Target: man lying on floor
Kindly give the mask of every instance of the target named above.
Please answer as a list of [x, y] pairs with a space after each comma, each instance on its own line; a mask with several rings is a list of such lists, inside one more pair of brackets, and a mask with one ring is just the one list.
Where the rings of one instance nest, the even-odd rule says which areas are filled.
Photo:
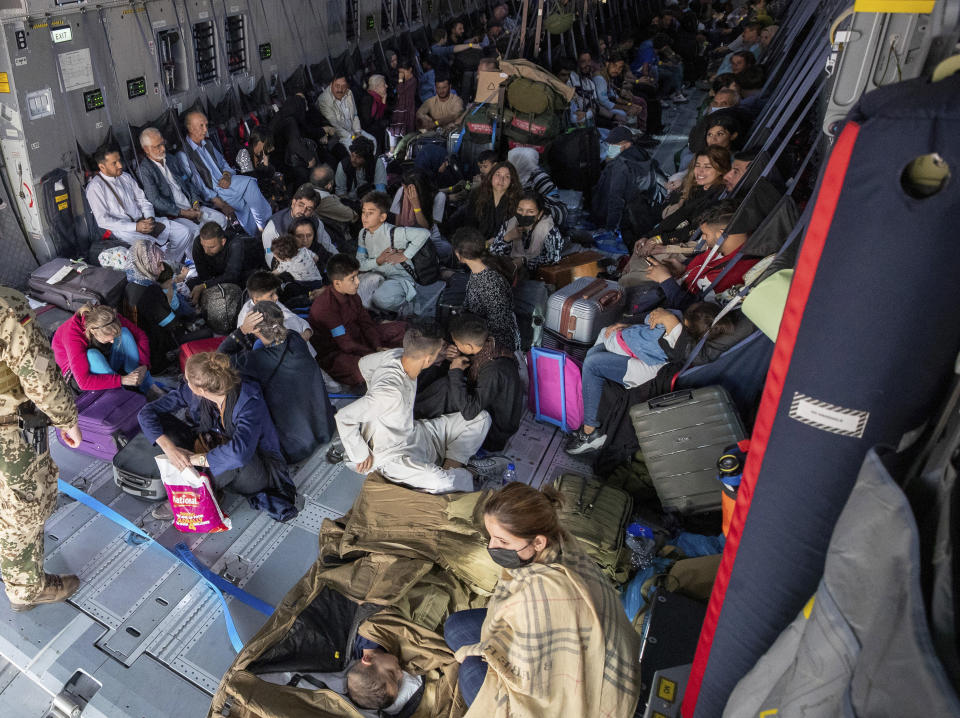
[[375, 353], [360, 359], [359, 368], [367, 387], [365, 395], [337, 412], [336, 421], [346, 457], [358, 473], [367, 474], [376, 469], [391, 481], [431, 493], [473, 490], [472, 474], [464, 467], [481, 446], [492, 421], [485, 410], [468, 421], [458, 412], [427, 420], [415, 420], [413, 411], [418, 377], [421, 372], [435, 363], [444, 347], [439, 331], [433, 327], [415, 326], [406, 331], [402, 348]]
[[404, 671], [397, 656], [387, 651], [384, 647], [359, 634], [354, 642], [353, 657], [355, 661], [346, 674], [346, 687], [349, 698], [358, 706], [366, 709], [381, 710], [389, 715], [401, 718], [413, 715], [420, 703], [424, 693], [424, 677]]

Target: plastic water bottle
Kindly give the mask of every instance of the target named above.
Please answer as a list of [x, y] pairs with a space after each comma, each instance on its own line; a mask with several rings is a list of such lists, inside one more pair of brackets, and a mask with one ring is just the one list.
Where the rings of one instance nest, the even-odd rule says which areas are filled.
[[502, 475], [501, 484], [501, 488], [512, 482], [516, 481], [516, 472], [514, 463], [509, 463], [504, 471]]
[[656, 552], [656, 541], [653, 530], [644, 524], [633, 522], [626, 528], [626, 543], [632, 551], [631, 564], [634, 569], [643, 569], [651, 564]]

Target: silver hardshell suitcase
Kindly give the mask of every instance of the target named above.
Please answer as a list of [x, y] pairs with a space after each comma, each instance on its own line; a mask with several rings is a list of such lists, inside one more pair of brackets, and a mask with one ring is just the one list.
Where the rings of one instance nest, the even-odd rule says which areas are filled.
[[580, 277], [550, 296], [547, 303], [546, 328], [563, 339], [583, 343], [593, 343], [603, 328], [612, 324], [618, 319], [622, 311], [624, 300], [623, 293], [617, 282], [591, 277]]
[[727, 447], [745, 438], [745, 431], [732, 400], [726, 390], [720, 385], [672, 392], [635, 405], [630, 410], [630, 415], [644, 459], [655, 489], [663, 507], [688, 514], [720, 509], [722, 484], [717, 478], [717, 461]]

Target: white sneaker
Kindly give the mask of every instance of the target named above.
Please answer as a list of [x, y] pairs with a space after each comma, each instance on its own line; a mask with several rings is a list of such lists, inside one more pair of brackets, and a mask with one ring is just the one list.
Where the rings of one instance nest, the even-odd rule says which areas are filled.
[[577, 455], [597, 450], [603, 447], [606, 441], [606, 435], [601, 433], [597, 430], [590, 434], [586, 434], [582, 429], [573, 433], [566, 449], [566, 453], [570, 455]]

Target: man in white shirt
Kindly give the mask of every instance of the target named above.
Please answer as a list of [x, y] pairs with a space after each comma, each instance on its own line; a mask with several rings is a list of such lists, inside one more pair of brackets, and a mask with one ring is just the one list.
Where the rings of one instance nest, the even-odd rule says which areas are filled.
[[363, 226], [358, 237], [357, 259], [360, 264], [360, 289], [358, 293], [365, 307], [373, 306], [386, 311], [399, 311], [416, 297], [418, 287], [411, 273], [413, 259], [430, 237], [430, 232], [425, 229], [393, 226], [386, 222], [391, 205], [390, 198], [383, 192], [371, 192], [364, 196], [361, 211], [361, 222]]
[[99, 173], [89, 181], [86, 190], [86, 197], [98, 225], [118, 239], [131, 245], [138, 240], [148, 240], [160, 246], [168, 262], [177, 267], [185, 257], [190, 258], [194, 234], [182, 225], [170, 220], [156, 218], [154, 207], [147, 199], [143, 191], [131, 175], [124, 173], [119, 151], [111, 148], [100, 148], [93, 157], [99, 168]]
[[472, 476], [465, 466], [482, 445], [492, 421], [485, 410], [469, 422], [458, 412], [427, 420], [414, 420], [413, 409], [419, 374], [435, 362], [443, 348], [443, 340], [419, 327], [412, 327], [406, 331], [402, 348], [375, 353], [362, 358], [358, 365], [367, 387], [365, 395], [337, 412], [336, 422], [349, 468], [365, 475], [376, 470], [389, 480], [430, 493], [473, 490]]
[[147, 159], [140, 166], [140, 173], [145, 195], [154, 207], [156, 214], [170, 218], [186, 227], [194, 237], [198, 234], [200, 226], [211, 221], [226, 229], [227, 218], [224, 213], [203, 205], [199, 196], [192, 197], [187, 194], [191, 192], [188, 179], [188, 174], [176, 160], [167, 157], [166, 142], [159, 130], [149, 126], [140, 133], [140, 144]]
[[337, 138], [344, 148], [349, 148], [355, 138], [362, 135], [373, 141], [375, 153], [378, 143], [373, 136], [362, 129], [354, 97], [346, 77], [342, 74], [335, 77], [331, 83], [321, 94], [317, 101], [317, 107], [327, 121], [331, 123]]

